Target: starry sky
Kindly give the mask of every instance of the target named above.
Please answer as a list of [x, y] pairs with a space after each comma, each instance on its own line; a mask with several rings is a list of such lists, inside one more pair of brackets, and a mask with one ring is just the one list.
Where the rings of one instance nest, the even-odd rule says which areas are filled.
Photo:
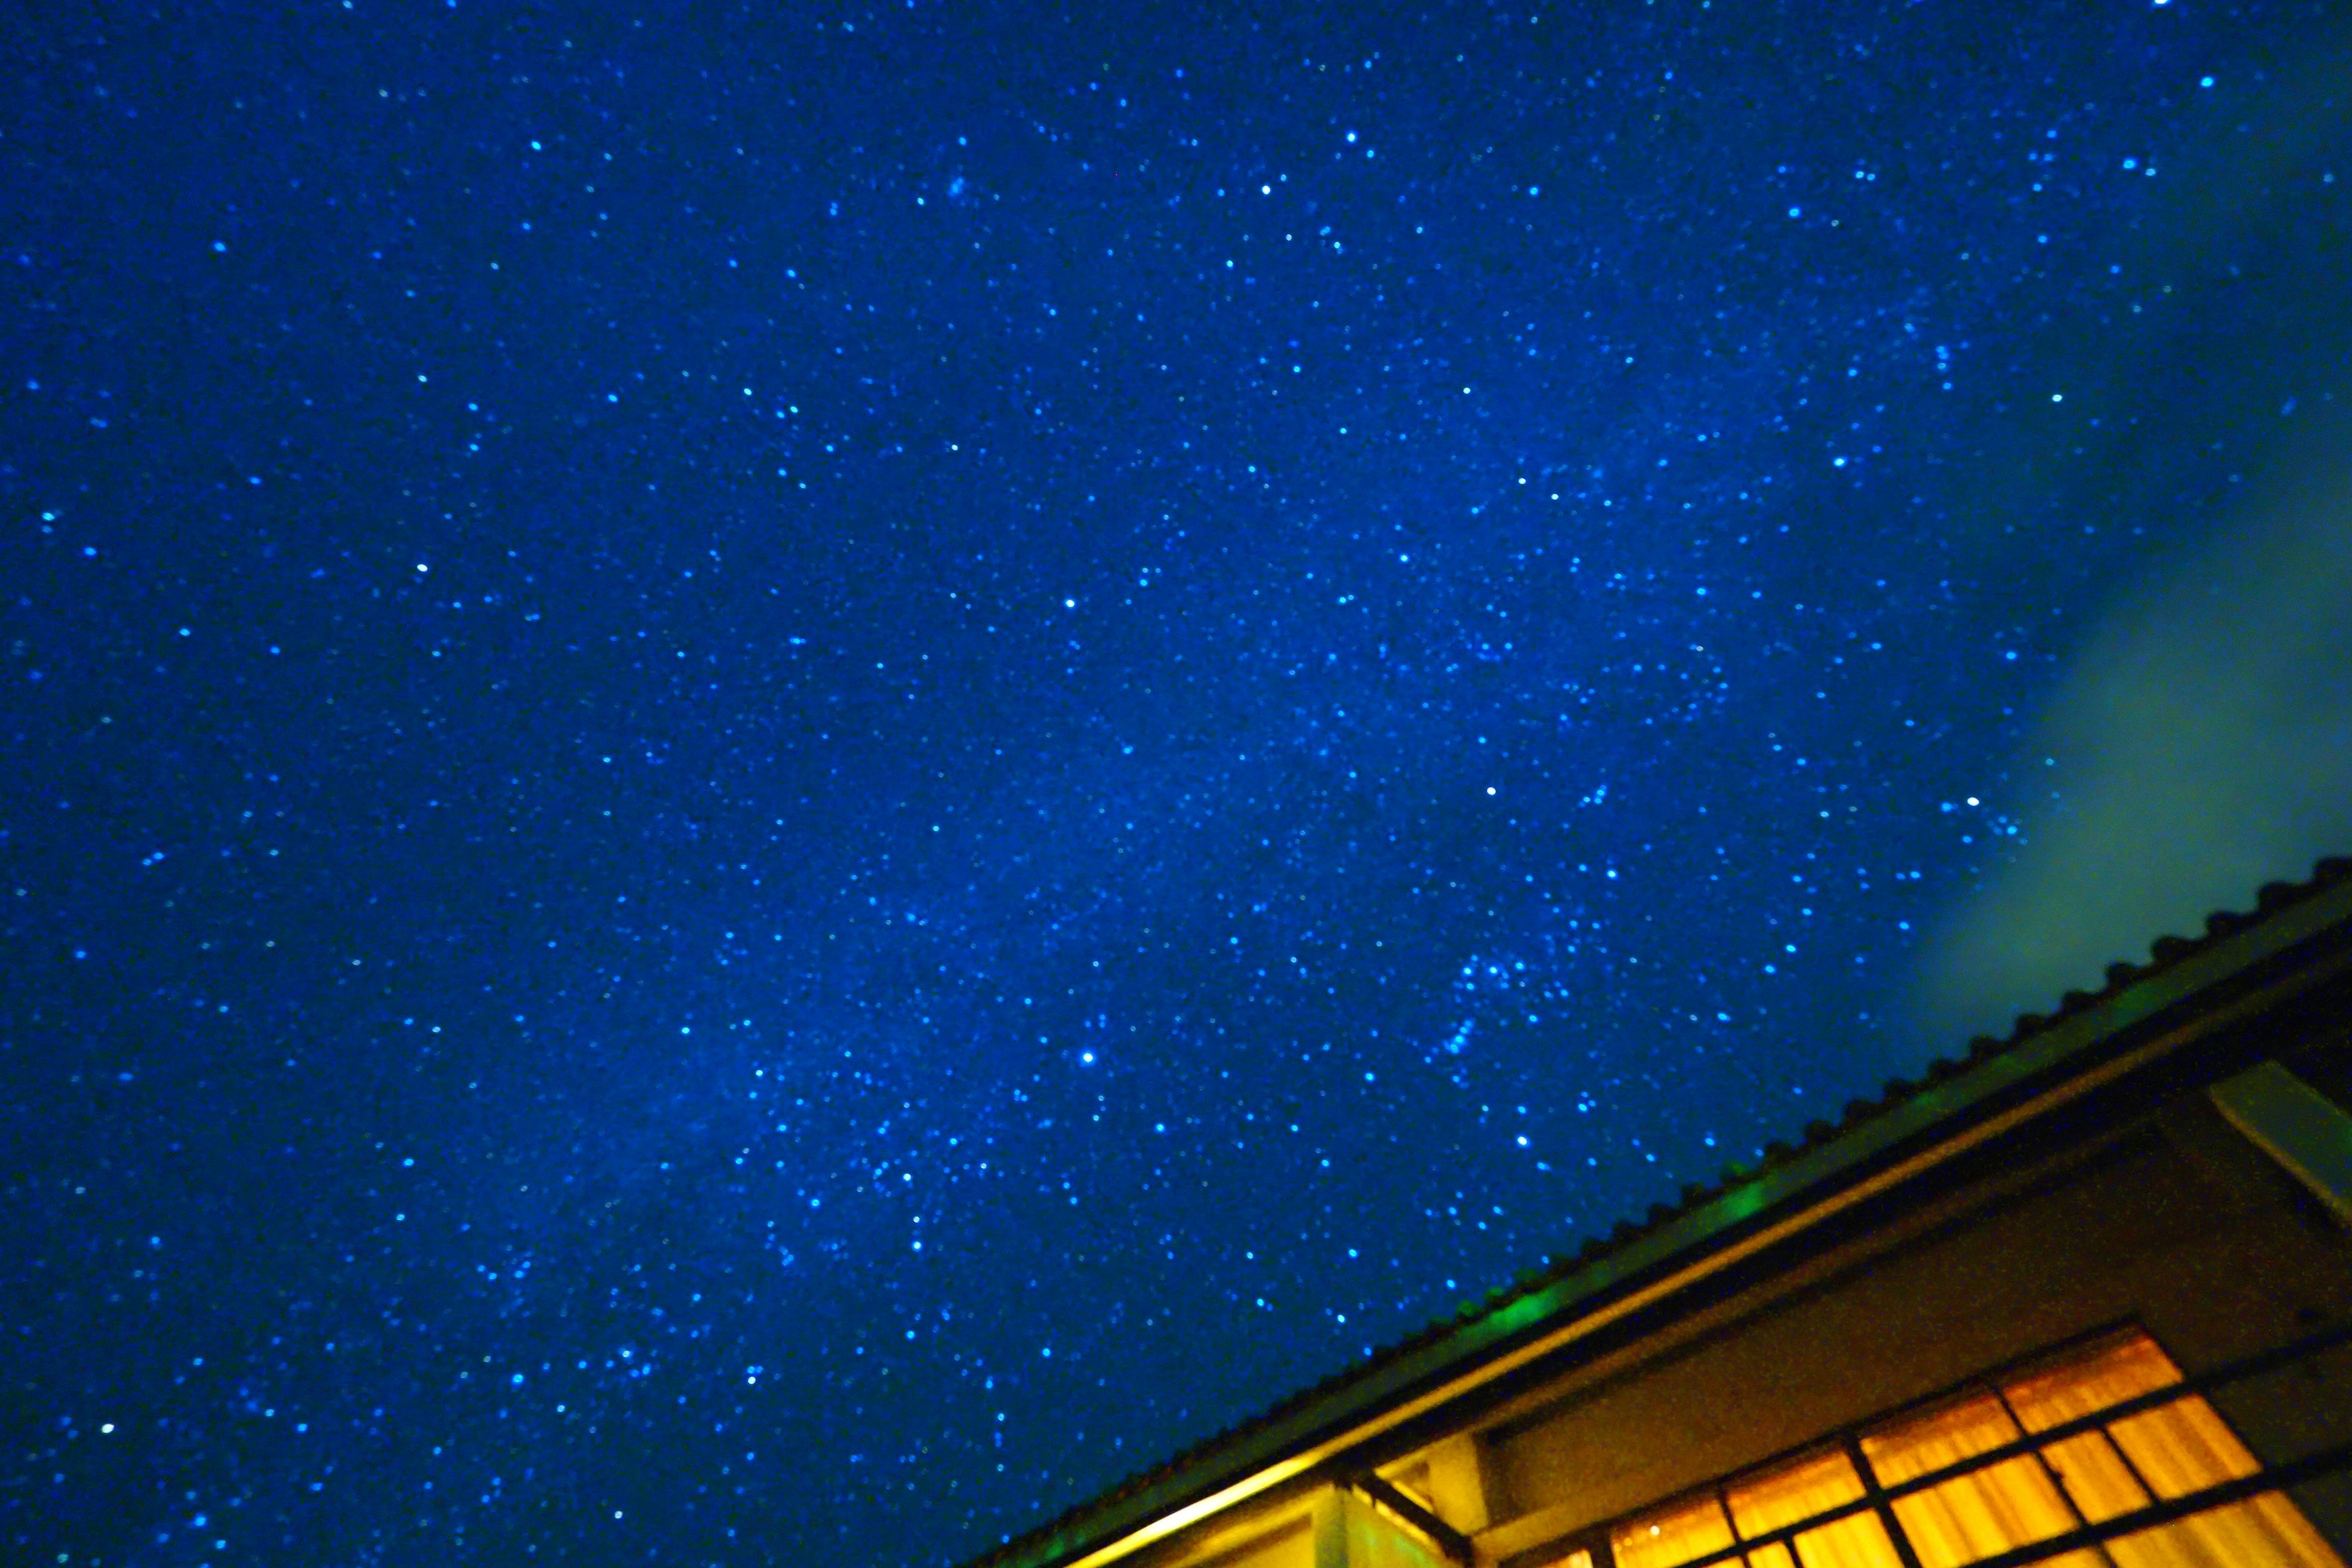
[[0, 131], [6, 384], [0, 410], [0, 1555], [39, 1563], [945, 1563], [971, 1556], [2058, 994], [2352, 840], [2352, 27], [2309, 0], [2063, 5], [1606, 0], [1593, 6], [539, 5], [350, 0], [291, 7], [55, 6], [11, 22]]

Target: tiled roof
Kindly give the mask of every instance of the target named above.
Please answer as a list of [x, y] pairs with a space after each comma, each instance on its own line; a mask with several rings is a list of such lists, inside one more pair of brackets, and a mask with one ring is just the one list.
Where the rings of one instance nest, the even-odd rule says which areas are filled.
[[[1961, 1057], [1934, 1060], [1916, 1079], [1890, 1080], [1874, 1099], [1851, 1100], [1838, 1121], [1814, 1121], [1795, 1143], [1774, 1142], [1756, 1163], [1729, 1164], [1715, 1183], [1686, 1185], [1677, 1201], [1585, 1239], [1572, 1255], [1555, 1258], [1444, 1319], [1067, 1510], [1062, 1515], [971, 1562], [967, 1568], [1045, 1568], [1078, 1558], [1360, 1419], [1383, 1398], [1402, 1396], [1545, 1327], [1569, 1320], [1627, 1278], [1697, 1251], [1733, 1224], [1780, 1211], [1855, 1162], [1933, 1131], [1946, 1131], [2000, 1090], [2022, 1089], [2095, 1044], [2332, 927], [2352, 924], [2352, 858], [2329, 858], [2301, 884], [2272, 883], [2260, 889], [2252, 911], [2212, 913], [2200, 937], [2159, 937], [2147, 963], [2111, 964], [2099, 992], [2068, 992], [2052, 1015], [2021, 1015], [2006, 1037], [1978, 1037]], [[2272, 940], [2244, 944], [2232, 940], [2258, 931]]]

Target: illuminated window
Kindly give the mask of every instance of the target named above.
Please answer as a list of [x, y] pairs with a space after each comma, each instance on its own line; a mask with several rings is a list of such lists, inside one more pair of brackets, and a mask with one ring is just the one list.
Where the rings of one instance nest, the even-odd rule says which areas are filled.
[[[2130, 1331], [2038, 1368], [1985, 1381], [1942, 1402], [1619, 1522], [1608, 1533], [1617, 1568], [1903, 1568], [1906, 1555], [1921, 1568], [1958, 1568], [2072, 1536], [2067, 1547], [2037, 1561], [2061, 1568], [2342, 1568], [2346, 1565], [2282, 1491], [2258, 1491], [2195, 1508], [2198, 1495], [2258, 1476], [2262, 1468], [2203, 1397], [2190, 1393], [2130, 1405], [2182, 1383], [2180, 1372], [2147, 1335]], [[2126, 1517], [2179, 1500], [2192, 1500], [2187, 1515], [2131, 1530]]]
[[1719, 1499], [1711, 1494], [1666, 1507], [1623, 1524], [1612, 1533], [1612, 1554], [1619, 1568], [1667, 1568], [1714, 1556], [1734, 1541]]
[[[1826, 1450], [1728, 1485], [1725, 1490], [1729, 1509], [1742, 1540], [1752, 1542], [1865, 1498], [1865, 1489], [1850, 1458], [1842, 1450]], [[1793, 1568], [1800, 1561], [1809, 1568], [1869, 1568], [1896, 1560], [1885, 1530], [1875, 1511], [1851, 1511], [1796, 1533], [1789, 1542], [1770, 1542], [1746, 1554], [1753, 1568]]]
[[[2074, 1531], [2082, 1524], [2041, 1454], [2029, 1453], [1966, 1470], [1950, 1479], [1895, 1497], [1890, 1506], [1924, 1568], [1952, 1568]], [[2000, 1395], [1986, 1392], [1863, 1436], [1864, 1455], [1882, 1485], [1894, 1487], [2015, 1443], [2024, 1436]], [[2097, 1568], [2095, 1554], [2084, 1552], [2055, 1560], [2068, 1568]]]
[[[1850, 1458], [1842, 1450], [1828, 1449], [1734, 1480], [1717, 1491], [1689, 1499], [1627, 1521], [1612, 1532], [1612, 1548], [1618, 1568], [1673, 1568], [1692, 1563], [1744, 1563], [1759, 1568], [1870, 1568], [1900, 1563], [1876, 1514], [1842, 1506], [1863, 1502], [1866, 1491]], [[1790, 1535], [1785, 1529], [1826, 1514], [1834, 1515]], [[1754, 1543], [1779, 1532], [1788, 1537], [1728, 1551], [1737, 1542]]]
[[[2222, 1482], [2259, 1474], [2260, 1465], [2203, 1398], [2190, 1395], [2165, 1402], [2042, 1448], [2094, 1522], [2146, 1504], [2149, 1490], [2164, 1500], [2179, 1499]], [[2342, 1561], [2283, 1493], [2267, 1492], [2112, 1541], [2105, 1547], [2119, 1568], [2152, 1568], [2213, 1563], [2343, 1568]], [[2038, 1432], [2181, 1381], [2179, 1372], [2153, 1341], [2136, 1333], [2057, 1368], [2012, 1379], [2004, 1390], [2027, 1430]]]

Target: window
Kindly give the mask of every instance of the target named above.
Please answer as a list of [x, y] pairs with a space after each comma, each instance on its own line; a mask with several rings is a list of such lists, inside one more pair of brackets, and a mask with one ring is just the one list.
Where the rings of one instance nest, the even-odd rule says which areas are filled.
[[[1759, 1568], [1874, 1568], [1883, 1563], [1901, 1566], [1882, 1521], [1865, 1500], [1866, 1489], [1849, 1455], [1830, 1447], [1743, 1478], [1622, 1524], [1611, 1535], [1617, 1568], [1673, 1568], [1691, 1563], [1745, 1563]], [[1747, 1543], [1744, 1550], [1730, 1550], [1736, 1542]]]
[[[1726, 1487], [1726, 1499], [1731, 1517], [1744, 1540], [1764, 1539], [1787, 1527], [1864, 1500], [1866, 1492], [1850, 1457], [1843, 1451], [1825, 1451]], [[1800, 1532], [1788, 1542], [1769, 1544], [1747, 1554], [1756, 1568], [1793, 1568], [1800, 1560], [1810, 1568], [1864, 1568], [1890, 1560], [1893, 1552], [1884, 1524], [1874, 1511], [1851, 1510]]]
[[[2065, 1547], [2032, 1561], [2066, 1568], [2342, 1568], [2346, 1565], [2284, 1493], [2233, 1487], [2262, 1468], [2207, 1401], [2196, 1394], [2160, 1394], [2182, 1382], [2180, 1372], [2147, 1335], [2131, 1331], [2042, 1365], [1981, 1382], [1946, 1399], [1622, 1521], [1608, 1532], [1617, 1568], [1959, 1568], [2073, 1536]], [[2132, 1516], [2182, 1500], [2193, 1500], [2185, 1515], [2150, 1520]], [[2193, 1499], [2212, 1489], [2227, 1489], [2210, 1508], [2194, 1508]]]

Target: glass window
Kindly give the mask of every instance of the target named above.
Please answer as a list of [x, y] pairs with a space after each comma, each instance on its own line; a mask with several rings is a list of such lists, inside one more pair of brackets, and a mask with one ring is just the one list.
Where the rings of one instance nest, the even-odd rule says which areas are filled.
[[2109, 1542], [2106, 1548], [2118, 1568], [2342, 1568], [2341, 1560], [2285, 1496], [2273, 1491]]
[[2132, 1333], [2051, 1364], [2003, 1379], [2002, 1390], [2025, 1428], [2035, 1432], [2105, 1409], [2133, 1397], [2182, 1381], [2179, 1370], [2154, 1342], [2143, 1334]]
[[1861, 1500], [1865, 1492], [1851, 1461], [1843, 1450], [1831, 1449], [1734, 1483], [1726, 1489], [1731, 1515], [1741, 1538], [1751, 1540], [1841, 1505]]
[[1720, 1504], [1713, 1495], [1697, 1496], [1625, 1522], [1612, 1531], [1611, 1543], [1618, 1568], [1673, 1568], [1730, 1547], [1734, 1540]]
[[2055, 1441], [2042, 1449], [2042, 1458], [2063, 1492], [2086, 1522], [2096, 1524], [2147, 1505], [2152, 1500], [2108, 1436], [2101, 1430]]
[[[1725, 1491], [1735, 1525], [1742, 1540], [1753, 1540], [1800, 1521], [1864, 1499], [1864, 1488], [1845, 1451], [1832, 1448], [1734, 1483]], [[1796, 1536], [1795, 1555], [1804, 1568], [1894, 1568], [1901, 1563], [1876, 1513], [1864, 1510]], [[1788, 1547], [1776, 1543], [1748, 1553], [1748, 1568], [1798, 1568]]]
[[[2146, 1504], [2149, 1489], [2167, 1500], [2259, 1472], [2260, 1465], [2205, 1399], [2186, 1394], [2043, 1449], [2084, 1518], [2095, 1523]], [[2205, 1564], [2280, 1565], [2284, 1568], [2344, 1568], [2339, 1558], [2284, 1495], [2271, 1492], [2116, 1540], [2107, 1548], [2118, 1568], [2199, 1568]], [[2136, 1332], [2058, 1364], [2007, 1380], [2003, 1389], [2025, 1428], [2038, 1432], [2182, 1382], [2179, 1370], [2152, 1340]]]
[[[1901, 1560], [1879, 1516], [1874, 1511], [1856, 1513], [1797, 1536], [1794, 1542], [1803, 1568], [1900, 1568]], [[1776, 1568], [1760, 1551], [1748, 1558], [1752, 1568]], [[1787, 1557], [1780, 1557], [1777, 1568], [1786, 1568]]]
[[[2128, 1401], [2181, 1384], [2181, 1373], [2149, 1337], [2132, 1331], [2042, 1366], [1986, 1382], [1947, 1401], [1622, 1522], [1610, 1532], [1618, 1568], [1679, 1568], [1695, 1563], [1750, 1568], [1898, 1568], [1905, 1559], [1885, 1523], [1890, 1515], [1919, 1568], [1958, 1568], [2104, 1525], [2137, 1510], [2259, 1474], [2260, 1465], [2205, 1398], [2187, 1393], [2107, 1421], [2097, 1417]], [[2283, 1493], [2271, 1490], [2046, 1558], [2056, 1568], [2343, 1568], [2347, 1565]], [[2063, 1436], [2041, 1436], [2074, 1423], [2091, 1423]], [[1857, 1443], [1866, 1469], [1851, 1458]]]
[[[2049, 1470], [2032, 1454], [1978, 1468], [1932, 1487], [1896, 1498], [1891, 1507], [1924, 1568], [1952, 1568], [2064, 1533], [2083, 1522], [2067, 1504]], [[1989, 1393], [1961, 1400], [1862, 1437], [1864, 1455], [1881, 1484], [1892, 1488], [2017, 1441], [2024, 1435], [1997, 1395]], [[2056, 1560], [2067, 1563], [2096, 1564], [2095, 1555], [2084, 1553]]]

